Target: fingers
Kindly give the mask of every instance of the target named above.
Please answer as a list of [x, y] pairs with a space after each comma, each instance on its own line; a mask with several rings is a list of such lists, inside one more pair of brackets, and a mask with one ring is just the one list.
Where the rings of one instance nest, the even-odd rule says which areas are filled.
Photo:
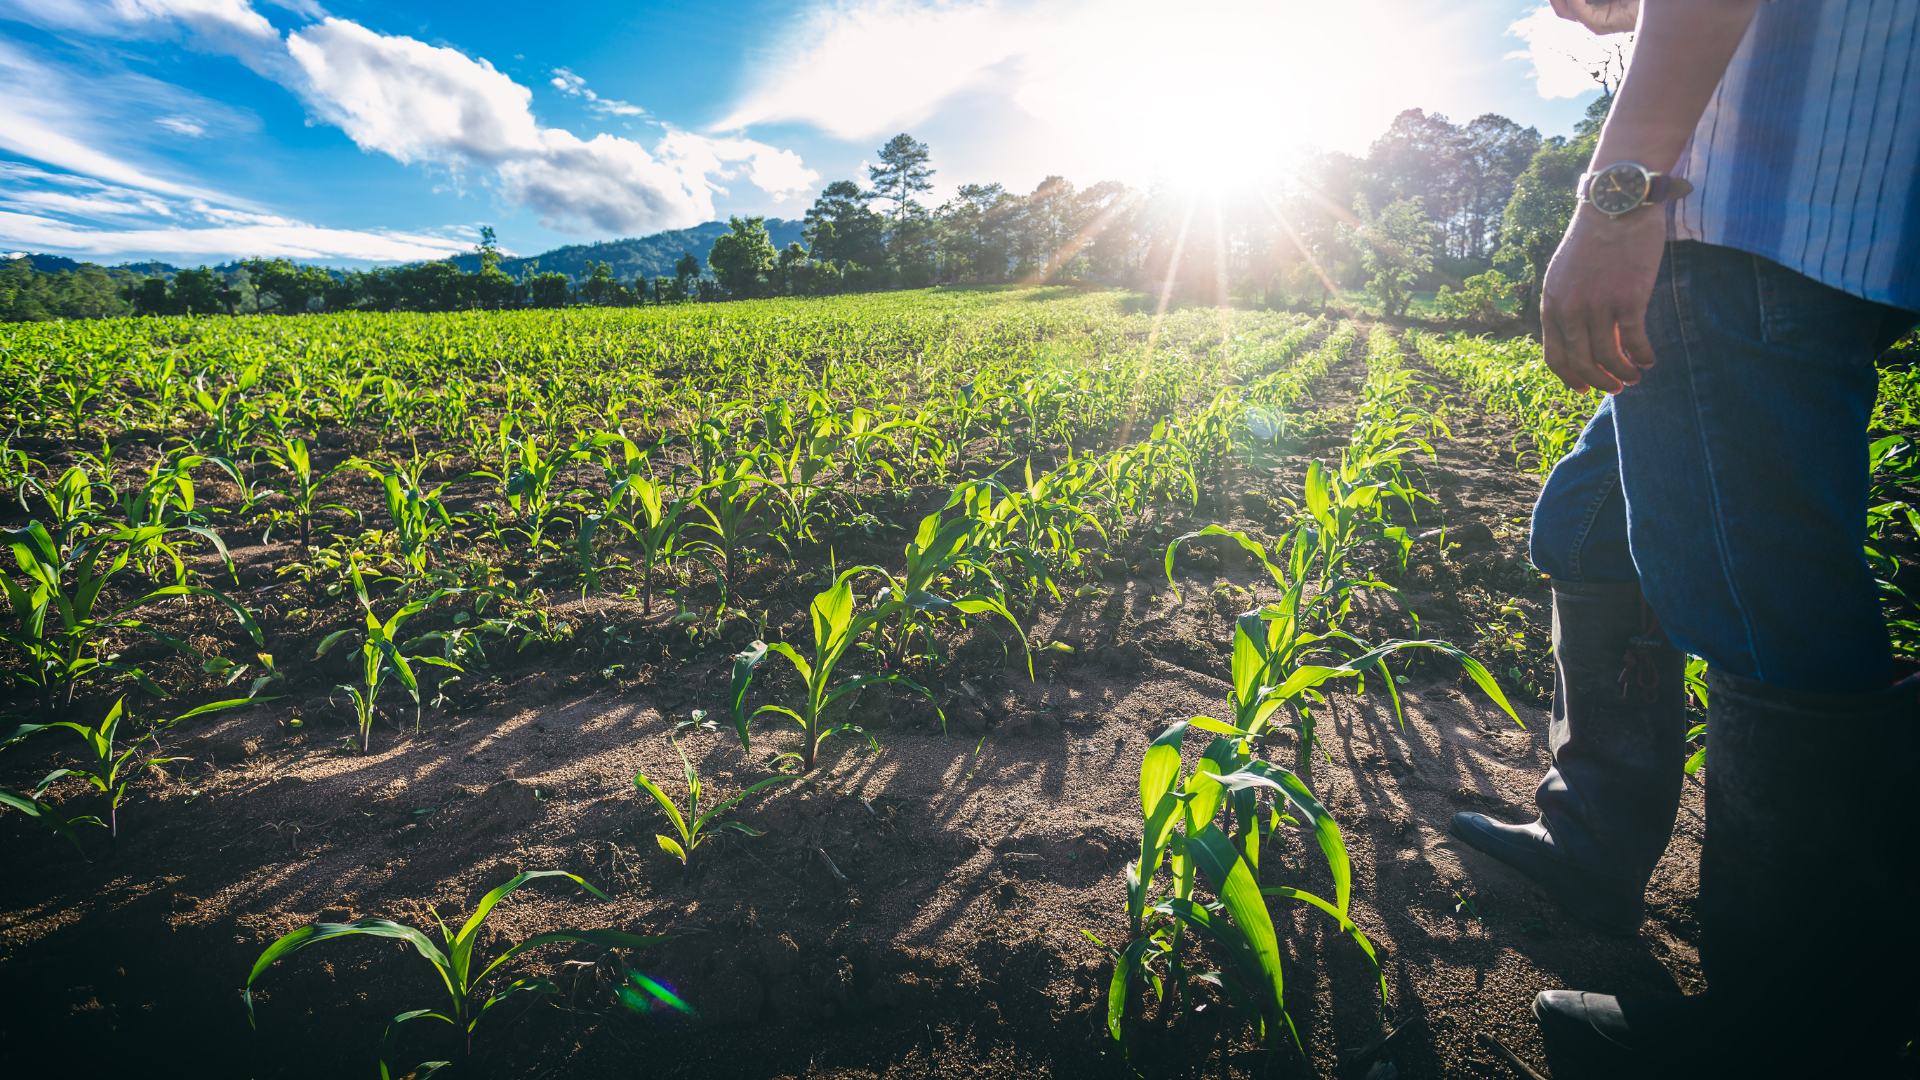
[[1616, 393], [1621, 387], [1621, 382], [1599, 364], [1594, 357], [1592, 330], [1588, 324], [1570, 320], [1562, 327], [1562, 336], [1567, 348], [1568, 362], [1570, 369], [1589, 386], [1608, 394]]
[[1645, 370], [1654, 366], [1656, 359], [1651, 342], [1646, 330], [1644, 315], [1621, 320], [1618, 327], [1620, 343], [1626, 355], [1637, 368]]
[[1621, 388], [1636, 384], [1640, 378], [1640, 371], [1622, 352], [1617, 330], [1621, 320], [1615, 312], [1603, 311], [1589, 316], [1586, 326], [1586, 335], [1591, 363], [1614, 384], [1610, 388], [1605, 381], [1596, 381], [1596, 385], [1610, 393], [1617, 393]]
[[1550, 301], [1542, 301], [1542, 329], [1543, 351], [1547, 365], [1568, 388], [1577, 392], [1584, 392], [1591, 388], [1592, 384], [1583, 372], [1576, 370], [1573, 364], [1566, 334], [1562, 330], [1559, 314], [1553, 308]]

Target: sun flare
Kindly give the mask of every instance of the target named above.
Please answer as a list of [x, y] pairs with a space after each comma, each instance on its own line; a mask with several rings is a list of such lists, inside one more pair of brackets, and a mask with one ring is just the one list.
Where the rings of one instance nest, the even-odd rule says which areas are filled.
[[1041, 71], [1030, 71], [1014, 98], [1093, 172], [1199, 192], [1241, 189], [1283, 177], [1312, 149], [1358, 150], [1399, 111], [1433, 96], [1418, 30], [1381, 3], [1316, 5], [1229, 2], [1192, 5], [1171, 14], [1165, 5], [1122, 3], [1101, 8], [1097, 18], [1064, 21], [1047, 31], [1055, 36], [1034, 49]]

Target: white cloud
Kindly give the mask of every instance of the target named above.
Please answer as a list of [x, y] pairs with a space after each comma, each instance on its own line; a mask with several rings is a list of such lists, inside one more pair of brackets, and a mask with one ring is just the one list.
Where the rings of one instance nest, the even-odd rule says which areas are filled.
[[88, 137], [96, 126], [84, 110], [89, 98], [59, 70], [40, 63], [0, 39], [0, 149], [56, 168], [147, 191], [182, 197], [207, 197], [228, 202], [203, 187], [157, 174], [153, 169], [100, 148]]
[[0, 10], [10, 17], [52, 29], [74, 30], [102, 37], [151, 36], [170, 34], [177, 25], [218, 39], [263, 41], [278, 36], [272, 25], [245, 0], [3, 0]]
[[678, 162], [691, 171], [732, 180], [743, 168], [750, 183], [781, 201], [810, 191], [819, 183], [820, 175], [806, 166], [797, 153], [753, 140], [742, 138], [716, 138], [679, 130], [670, 130], [657, 147], [661, 155]]
[[995, 1], [923, 4], [900, 0], [872, 0], [855, 6], [822, 8], [805, 19], [775, 53], [786, 59], [762, 65], [769, 73], [714, 129], [726, 131], [772, 121], [803, 120], [843, 139], [869, 138], [924, 120], [947, 98], [985, 81], [995, 66], [1022, 55], [1030, 49], [1023, 38], [1043, 18], [1029, 10], [1008, 9]]
[[37, 187], [0, 191], [0, 205], [28, 211], [47, 212], [88, 218], [171, 217], [174, 213], [173, 207], [165, 201], [143, 193], [121, 188], [105, 188], [84, 193]]
[[384, 153], [403, 163], [427, 162], [454, 164], [464, 161], [493, 162], [540, 149], [539, 129], [529, 109], [531, 92], [483, 60], [412, 38], [379, 34], [351, 21], [331, 18], [288, 35], [287, 48], [303, 77], [299, 87], [311, 108], [323, 119], [339, 127], [360, 147]]
[[[287, 47], [301, 75], [295, 85], [319, 117], [338, 126], [363, 149], [383, 153], [405, 163], [439, 166], [454, 172], [489, 170], [506, 198], [535, 210], [549, 227], [574, 230], [635, 231], [689, 226], [713, 218], [717, 182], [744, 171], [749, 181], [780, 198], [819, 179], [794, 153], [746, 139], [713, 139], [670, 132], [653, 152], [632, 139], [602, 133], [586, 140], [564, 129], [540, 126], [530, 110], [531, 91], [480, 58], [411, 38], [377, 33], [353, 22], [331, 18], [290, 34]], [[570, 72], [555, 75], [555, 85], [591, 92], [580, 77]]]
[[310, 260], [407, 261], [441, 258], [473, 249], [472, 241], [423, 234], [334, 229], [299, 223], [150, 228], [102, 228], [79, 225], [43, 216], [0, 210], [0, 244], [65, 254], [119, 257], [136, 255], [181, 256], [212, 258], [254, 256]]
[[583, 77], [564, 67], [553, 69], [549, 85], [566, 96], [583, 99], [591, 110], [602, 114], [626, 117], [638, 117], [646, 114], [646, 110], [624, 100], [605, 98], [591, 88]]
[[1579, 24], [1557, 17], [1550, 7], [1542, 6], [1509, 26], [1508, 33], [1523, 40], [1526, 48], [1507, 53], [1505, 59], [1529, 61], [1538, 91], [1543, 98], [1572, 98], [1594, 91], [1600, 85], [1595, 73], [1608, 72], [1615, 84], [1632, 52], [1631, 35], [1595, 36]]
[[[780, 200], [816, 184], [818, 177], [794, 152], [745, 138], [710, 138], [670, 129], [652, 150], [633, 139], [602, 133], [589, 138], [538, 123], [531, 109], [532, 92], [480, 57], [328, 16], [311, 0], [279, 0], [277, 7], [321, 18], [284, 36], [246, 0], [0, 0], [0, 14], [57, 30], [119, 38], [186, 36], [193, 45], [227, 52], [298, 94], [315, 119], [336, 126], [365, 151], [446, 172], [455, 185], [475, 174], [506, 199], [533, 209], [545, 224], [556, 229], [639, 232], [711, 221], [722, 183], [741, 177]], [[159, 103], [161, 110], [138, 118], [176, 135], [198, 137], [241, 125], [224, 107], [181, 108], [185, 92], [152, 79], [144, 94], [99, 95], [83, 91], [80, 82], [0, 41], [0, 148], [62, 171], [42, 192], [10, 203], [4, 240], [92, 253], [117, 245], [139, 251], [256, 253], [234, 245], [263, 244], [261, 253], [330, 250], [332, 254], [299, 257], [412, 258], [467, 246], [465, 241], [426, 241], [410, 234], [329, 230], [280, 217], [116, 152], [132, 101]], [[164, 201], [148, 214], [178, 213], [183, 224], [163, 229], [122, 228], [112, 222], [138, 203], [102, 194], [75, 194], [81, 176]], [[641, 115], [638, 105], [600, 96], [575, 72], [556, 68], [552, 85], [606, 115]], [[109, 226], [93, 227], [64, 217], [108, 218]]]
[[188, 116], [173, 114], [156, 118], [155, 123], [165, 129], [186, 137], [195, 138], [203, 137], [206, 133], [206, 126], [201, 120]]
[[731, 132], [773, 122], [798, 121], [845, 139], [877, 139], [930, 122], [969, 141], [977, 175], [983, 158], [1017, 173], [1038, 163], [1080, 178], [1113, 177], [1145, 182], [1173, 170], [1249, 175], [1280, 167], [1308, 145], [1360, 151], [1401, 109], [1470, 100], [1471, 66], [1435, 59], [1473, 54], [1474, 19], [1457, 5], [1422, 4], [1420, 18], [1408, 18], [1405, 0], [1343, 0], [1339, 3], [1276, 3], [1271, 0], [1045, 0], [843, 0], [802, 19], [777, 37], [760, 74], [713, 130]]

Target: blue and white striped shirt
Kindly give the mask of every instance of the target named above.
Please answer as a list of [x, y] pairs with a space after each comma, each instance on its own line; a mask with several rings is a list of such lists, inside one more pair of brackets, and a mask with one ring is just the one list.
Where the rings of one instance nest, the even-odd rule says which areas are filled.
[[1674, 171], [1696, 186], [1669, 211], [1670, 234], [1754, 253], [1856, 296], [1920, 311], [1920, 4], [1910, 0], [1773, 0], [1762, 5]]

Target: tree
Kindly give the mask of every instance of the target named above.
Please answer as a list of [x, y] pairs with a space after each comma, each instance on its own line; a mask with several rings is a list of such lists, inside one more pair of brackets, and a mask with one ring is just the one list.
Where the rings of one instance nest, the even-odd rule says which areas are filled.
[[127, 288], [126, 296], [132, 305], [135, 315], [142, 316], [166, 315], [175, 313], [168, 290], [168, 282], [164, 277], [154, 276], [145, 278]]
[[174, 311], [185, 314], [230, 313], [236, 295], [213, 270], [203, 267], [180, 270], [175, 276], [171, 288], [171, 306]]
[[539, 308], [555, 308], [564, 307], [568, 301], [569, 280], [565, 274], [555, 271], [532, 273], [525, 278], [530, 305]]
[[781, 295], [802, 295], [807, 293], [811, 284], [811, 271], [813, 264], [806, 249], [799, 242], [792, 242], [778, 253], [774, 274], [775, 291]]
[[1488, 113], [1474, 119], [1464, 128], [1461, 161], [1461, 255], [1475, 259], [1487, 258], [1499, 242], [1502, 213], [1518, 178], [1542, 144], [1537, 129], [1524, 127], [1501, 115]]
[[1389, 204], [1376, 215], [1371, 214], [1363, 198], [1354, 208], [1363, 223], [1354, 230], [1354, 239], [1361, 253], [1362, 267], [1368, 275], [1367, 290], [1381, 305], [1384, 314], [1391, 318], [1403, 317], [1411, 301], [1413, 288], [1420, 276], [1431, 271], [1435, 228], [1417, 199], [1399, 199]]
[[897, 222], [904, 216], [915, 195], [932, 189], [930, 179], [935, 171], [928, 166], [930, 151], [927, 144], [914, 140], [907, 132], [892, 137], [878, 152], [879, 164], [868, 166], [870, 182], [873, 186], [873, 197], [889, 201], [894, 205], [890, 216]]
[[884, 237], [885, 219], [867, 205], [868, 197], [852, 180], [840, 180], [828, 185], [804, 215], [805, 239], [812, 259], [842, 266], [877, 267], [883, 263], [885, 256]]
[[1536, 318], [1538, 301], [1547, 266], [1576, 209], [1575, 187], [1591, 158], [1611, 102], [1603, 97], [1592, 104], [1572, 139], [1554, 137], [1541, 145], [1514, 183], [1502, 217], [1499, 248], [1494, 258], [1516, 278], [1515, 290], [1522, 312]]
[[674, 268], [676, 287], [678, 299], [683, 300], [689, 299], [695, 292], [696, 284], [702, 278], [699, 260], [688, 251], [676, 263]]
[[741, 298], [764, 296], [768, 290], [768, 275], [774, 270], [778, 253], [773, 244], [762, 217], [741, 218], [736, 215], [729, 220], [730, 231], [716, 238], [708, 255], [708, 262], [720, 287], [730, 296]]
[[1024, 216], [1019, 255], [1023, 281], [1060, 278], [1067, 262], [1076, 252], [1069, 251], [1068, 246], [1073, 237], [1075, 192], [1072, 183], [1056, 175], [1044, 178], [1024, 201]]
[[491, 226], [482, 226], [478, 252], [480, 265], [474, 276], [472, 292], [475, 303], [481, 307], [491, 309], [503, 308], [512, 304], [517, 290], [516, 281], [500, 267], [501, 254], [498, 248], [495, 231]]
[[311, 306], [313, 301], [324, 296], [332, 280], [331, 275], [321, 267], [302, 267], [282, 258], [273, 260], [251, 259], [242, 264], [258, 294], [271, 298], [273, 309], [284, 314], [305, 313]]
[[656, 304], [676, 303], [683, 302], [686, 298], [685, 291], [680, 279], [663, 276], [659, 276], [654, 279], [653, 294]]
[[1493, 269], [1466, 279], [1457, 293], [1443, 284], [1434, 297], [1434, 308], [1442, 318], [1482, 325], [1490, 325], [1500, 320], [1505, 313], [1504, 306], [1514, 295], [1513, 285], [1499, 270]]
[[612, 306], [622, 303], [625, 298], [625, 289], [613, 275], [611, 265], [604, 261], [594, 261], [591, 265], [589, 279], [580, 286], [580, 295], [585, 302], [598, 306]]

